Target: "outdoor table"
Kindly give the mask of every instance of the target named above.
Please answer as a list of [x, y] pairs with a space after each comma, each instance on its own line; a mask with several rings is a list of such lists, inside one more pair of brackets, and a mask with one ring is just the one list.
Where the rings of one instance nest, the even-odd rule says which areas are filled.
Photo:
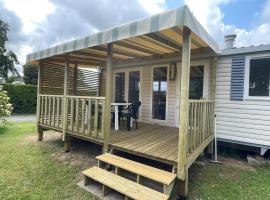
[[[118, 116], [119, 118], [119, 114], [118, 111], [119, 113], [119, 108], [117, 107], [122, 106], [128, 106], [132, 104], [130, 103], [111, 103], [112, 106], [114, 106], [115, 113], [114, 113], [115, 115], [114, 120], [115, 118], [115, 123], [114, 121], [115, 126], [115, 130], [119, 130], [119, 120]], [[131, 116], [131, 121], [130, 125], [132, 128], [132, 118]]]

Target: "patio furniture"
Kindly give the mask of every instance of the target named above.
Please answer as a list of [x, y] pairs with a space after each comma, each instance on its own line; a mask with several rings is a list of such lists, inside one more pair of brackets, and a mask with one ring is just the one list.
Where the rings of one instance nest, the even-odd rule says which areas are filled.
[[119, 130], [119, 109], [120, 105], [123, 109], [124, 106], [128, 106], [132, 103], [111, 103], [111, 106], [115, 107], [114, 108], [114, 120], [115, 130]]
[[137, 121], [139, 113], [139, 109], [141, 105], [141, 102], [139, 101], [134, 103], [133, 103], [128, 107], [128, 111], [129, 112], [125, 113], [125, 117], [127, 118], [127, 130], [130, 131], [130, 129], [132, 126], [132, 120], [135, 119], [136, 128], [137, 130], [138, 126]]

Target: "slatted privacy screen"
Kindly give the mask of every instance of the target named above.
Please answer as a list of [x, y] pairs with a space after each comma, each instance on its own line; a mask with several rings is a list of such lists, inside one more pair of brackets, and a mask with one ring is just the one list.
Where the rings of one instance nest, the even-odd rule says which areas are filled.
[[64, 66], [59, 66], [48, 64], [42, 64], [41, 73], [41, 94], [56, 95], [63, 95], [64, 89]]
[[76, 95], [85, 96], [98, 96], [99, 92], [99, 88], [100, 72], [96, 70], [96, 71], [91, 70], [84, 68], [78, 68], [77, 75], [77, 80]]
[[187, 136], [188, 143], [187, 148], [187, 154], [190, 154], [198, 148], [208, 137], [213, 136], [214, 122], [214, 103], [213, 101], [203, 100], [190, 100], [189, 103], [189, 128]]
[[76, 134], [87, 137], [98, 139], [103, 139], [104, 133], [104, 121], [105, 101], [105, 97], [99, 97], [67, 96], [67, 131], [72, 132], [70, 133]]
[[[100, 81], [101, 77], [101, 73], [97, 70], [92, 70], [85, 68], [79, 68], [81, 67], [76, 68], [73, 66], [68, 67], [68, 95], [89, 96], [97, 96], [102, 92], [99, 92]], [[63, 95], [64, 89], [64, 66], [47, 63], [43, 63], [41, 73], [41, 94], [54, 95]]]
[[243, 100], [244, 92], [244, 85], [245, 67], [245, 56], [235, 56], [233, 57], [232, 58], [231, 78], [231, 82], [230, 99], [232, 100], [236, 100], [240, 101]]

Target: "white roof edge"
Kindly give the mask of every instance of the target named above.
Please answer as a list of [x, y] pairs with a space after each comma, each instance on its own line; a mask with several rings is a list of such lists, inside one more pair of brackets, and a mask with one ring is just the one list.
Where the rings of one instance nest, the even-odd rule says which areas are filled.
[[220, 56], [224, 56], [238, 54], [253, 53], [257, 52], [270, 51], [270, 44], [266, 44], [266, 45], [253, 46], [247, 47], [234, 48], [230, 49], [226, 49], [222, 50], [220, 54], [218, 55]]
[[131, 22], [118, 26], [111, 28], [101, 32], [97, 33], [81, 38], [67, 42], [27, 55], [26, 62], [29, 62], [49, 57], [60, 54], [71, 52], [73, 51], [105, 44], [121, 40], [137, 36], [159, 31], [177, 26], [181, 27], [186, 26], [191, 29], [192, 32], [199, 36], [202, 40], [208, 44], [211, 49], [217, 53], [220, 53], [220, 49], [218, 45], [215, 41], [207, 32], [203, 27], [193, 15], [187, 6], [183, 6], [178, 8], [166, 11], [159, 14], [154, 15]]

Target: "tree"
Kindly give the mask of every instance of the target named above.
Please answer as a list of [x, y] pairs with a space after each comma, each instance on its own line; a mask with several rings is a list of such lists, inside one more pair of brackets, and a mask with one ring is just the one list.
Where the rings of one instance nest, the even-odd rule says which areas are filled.
[[19, 77], [20, 76], [16, 68], [15, 69], [15, 64], [19, 64], [19, 62], [15, 53], [7, 49], [6, 49], [5, 45], [8, 40], [7, 33], [9, 31], [8, 24], [4, 22], [0, 19], [0, 75], [1, 79], [5, 81], [8, 79], [9, 75], [9, 74], [14, 75]]
[[24, 80], [25, 84], [37, 85], [38, 79], [38, 66], [34, 65], [24, 65], [23, 70], [24, 76]]

